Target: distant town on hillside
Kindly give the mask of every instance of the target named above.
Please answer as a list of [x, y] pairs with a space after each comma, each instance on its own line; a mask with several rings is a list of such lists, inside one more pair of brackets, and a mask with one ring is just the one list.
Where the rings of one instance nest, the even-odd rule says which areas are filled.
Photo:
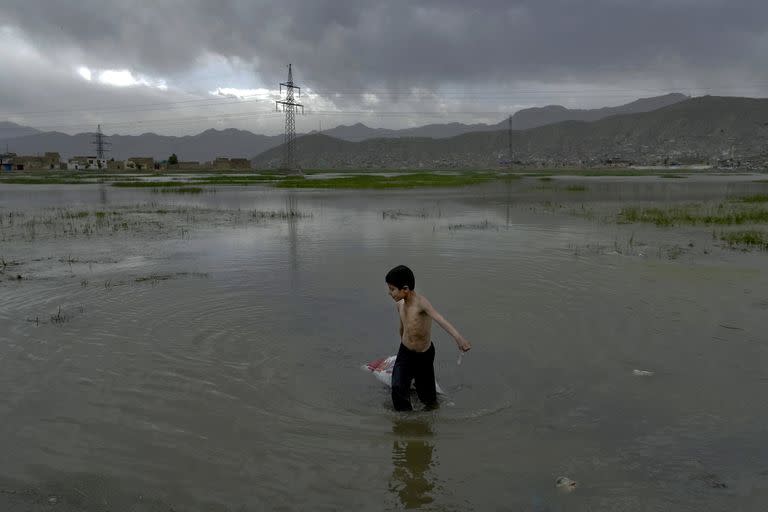
[[[765, 169], [768, 165], [768, 99], [708, 96], [692, 98], [678, 93], [639, 100], [617, 107], [588, 110], [573, 110], [558, 106], [524, 109], [494, 125], [452, 123], [399, 130], [373, 129], [360, 123], [297, 136], [294, 158], [299, 167], [309, 169], [450, 169], [571, 166], [588, 167], [673, 166], [677, 165], [743, 169]], [[62, 170], [146, 171], [151, 170], [234, 171], [280, 168], [283, 136], [267, 136], [236, 129], [207, 130], [195, 136], [173, 137], [148, 133], [137, 136], [109, 135], [109, 151], [94, 152], [94, 142], [100, 133], [67, 134], [43, 131], [4, 121], [0, 126], [0, 167], [3, 171]]]

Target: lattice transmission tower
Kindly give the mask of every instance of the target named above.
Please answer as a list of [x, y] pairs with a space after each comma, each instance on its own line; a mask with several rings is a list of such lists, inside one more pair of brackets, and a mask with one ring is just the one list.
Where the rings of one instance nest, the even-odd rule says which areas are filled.
[[510, 114], [508, 121], [508, 153], [509, 163], [508, 165], [511, 170], [513, 167], [513, 158], [512, 135], [512, 117]]
[[103, 133], [101, 129], [101, 125], [99, 123], [97, 131], [94, 135], [94, 139], [92, 142], [96, 147], [99, 168], [101, 168], [101, 160], [105, 160], [105, 153], [109, 151], [108, 147], [112, 144], [107, 141], [107, 137]]
[[281, 107], [285, 113], [285, 134], [284, 138], [282, 170], [292, 172], [302, 172], [296, 167], [294, 158], [295, 146], [295, 111], [300, 108], [303, 115], [304, 110], [302, 104], [296, 102], [294, 98], [294, 89], [298, 90], [298, 95], [300, 97], [301, 87], [294, 85], [292, 74], [292, 65], [288, 64], [288, 80], [284, 83], [280, 83], [280, 93], [282, 96], [282, 88], [286, 87], [286, 95], [285, 100], [276, 100], [276, 111]]

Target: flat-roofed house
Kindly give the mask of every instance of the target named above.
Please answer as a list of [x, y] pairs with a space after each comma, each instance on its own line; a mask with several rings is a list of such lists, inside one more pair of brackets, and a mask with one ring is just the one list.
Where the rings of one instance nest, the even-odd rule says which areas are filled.
[[141, 170], [155, 170], [155, 163], [153, 158], [149, 157], [131, 157], [126, 160], [126, 169]]
[[95, 156], [75, 156], [68, 160], [67, 168], [70, 170], [98, 170], [107, 168], [107, 159], [100, 159]]

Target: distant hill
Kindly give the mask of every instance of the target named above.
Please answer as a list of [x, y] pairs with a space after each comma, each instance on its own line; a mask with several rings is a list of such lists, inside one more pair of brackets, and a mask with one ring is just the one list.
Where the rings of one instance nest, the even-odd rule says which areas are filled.
[[[121, 160], [137, 156], [149, 156], [159, 160], [167, 159], [170, 154], [175, 153], [181, 161], [210, 161], [219, 156], [249, 158], [283, 142], [283, 135], [273, 136], [257, 135], [247, 131], [232, 129], [221, 130], [209, 129], [197, 135], [180, 137], [166, 136], [149, 133], [136, 136], [112, 135], [108, 139], [112, 144], [108, 157]], [[93, 132], [70, 135], [58, 132], [38, 132], [36, 134], [0, 140], [4, 152], [6, 143], [10, 150], [18, 154], [35, 154], [47, 151], [59, 152], [64, 159], [79, 155], [89, 155], [95, 152]]]
[[397, 129], [371, 128], [360, 122], [350, 126], [342, 125], [335, 128], [323, 131], [322, 134], [336, 138], [355, 142], [375, 138], [429, 137], [434, 138], [445, 138], [475, 131], [492, 131], [498, 129], [497, 125], [480, 124], [465, 124], [455, 122], [443, 124], [433, 124], [407, 129]]
[[[672, 93], [666, 95], [648, 98], [642, 98], [627, 104], [615, 107], [605, 107], [597, 109], [570, 109], [557, 105], [538, 107], [520, 110], [512, 116], [512, 129], [523, 130], [570, 120], [575, 121], [595, 121], [616, 115], [640, 113], [652, 111], [690, 99], [686, 95], [678, 93]], [[494, 130], [507, 128], [507, 124], [503, 122], [494, 126]]]
[[[679, 102], [651, 112], [615, 115], [595, 121], [565, 121], [529, 129], [512, 131], [513, 160], [531, 164], [562, 165], [589, 164], [620, 160], [638, 163], [656, 163], [669, 159], [687, 162], [705, 162], [733, 155], [749, 158], [768, 153], [768, 99], [756, 99], [706, 96]], [[417, 138], [388, 139], [384, 138], [355, 142], [343, 141], [320, 133], [297, 138], [296, 163], [305, 168], [448, 168], [497, 167], [500, 161], [507, 159], [509, 139], [506, 129], [488, 132], [474, 132], [443, 139]], [[279, 148], [273, 148], [257, 156], [253, 161], [259, 169], [279, 166], [281, 154]]]
[[[29, 127], [22, 126], [11, 122], [4, 122], [0, 121], [0, 139], [5, 139], [31, 135], [42, 132], [39, 130]], [[5, 147], [1, 147], [0, 151], [5, 151]]]
[[[621, 106], [595, 109], [571, 109], [558, 105], [530, 108], [521, 110], [512, 115], [512, 129], [523, 130], [569, 120], [586, 121], [594, 121], [615, 115], [648, 112], [690, 99], [685, 94], [672, 93], [666, 95], [640, 99]], [[495, 131], [508, 128], [508, 118], [496, 124], [464, 124], [460, 123], [434, 124], [399, 130], [371, 128], [361, 123], [348, 126], [343, 125], [321, 132], [325, 135], [349, 141], [359, 141], [374, 138], [422, 137], [441, 138], [452, 137], [466, 133], [481, 131]]]
[[[546, 164], [590, 162], [609, 159], [621, 159], [636, 162], [655, 162], [665, 158], [702, 160], [731, 155], [752, 155], [765, 153], [768, 116], [765, 99], [710, 97], [687, 99], [681, 93], [638, 100], [622, 106], [590, 110], [571, 110], [557, 106], [521, 110], [513, 116], [513, 159], [521, 161]], [[320, 134], [312, 134], [298, 138], [298, 162], [305, 168], [435, 167], [439, 168], [488, 167], [508, 158], [507, 121], [493, 125], [436, 124], [402, 130], [373, 129], [361, 124], [338, 127]], [[109, 136], [113, 151], [107, 156], [122, 159], [135, 156], [150, 156], [162, 161], [175, 152], [181, 160], [209, 161], [219, 156], [252, 158], [258, 167], [276, 167], [281, 157], [282, 135], [267, 136], [236, 129], [218, 130], [211, 129], [194, 136], [174, 137], [147, 133], [136, 136]], [[58, 151], [64, 159], [94, 153], [93, 133], [70, 135], [57, 132], [45, 132], [9, 123], [0, 123], [6, 133], [23, 135], [0, 139], [0, 147], [21, 154], [40, 154], [47, 151]], [[361, 142], [345, 140], [360, 136]], [[345, 137], [331, 137], [334, 132]]]

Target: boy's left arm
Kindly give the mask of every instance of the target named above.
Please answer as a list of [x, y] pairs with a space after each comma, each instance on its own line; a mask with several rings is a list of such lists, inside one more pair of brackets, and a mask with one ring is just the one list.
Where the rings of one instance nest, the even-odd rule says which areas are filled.
[[463, 337], [451, 323], [447, 320], [425, 299], [423, 306], [425, 313], [431, 317], [436, 322], [449, 334], [454, 338], [460, 350], [464, 352], [471, 350], [471, 343]]

